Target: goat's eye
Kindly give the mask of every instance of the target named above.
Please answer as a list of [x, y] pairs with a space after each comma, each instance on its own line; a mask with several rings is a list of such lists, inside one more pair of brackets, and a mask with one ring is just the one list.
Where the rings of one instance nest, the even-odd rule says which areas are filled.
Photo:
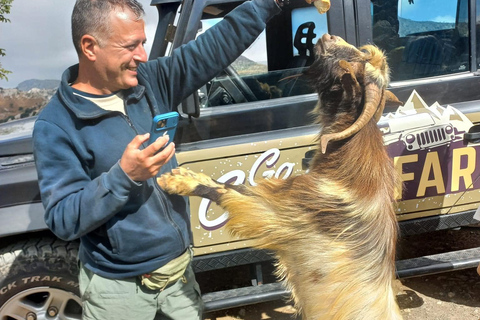
[[360, 50], [362, 53], [366, 54], [370, 54], [370, 52], [366, 49], [364, 48]]

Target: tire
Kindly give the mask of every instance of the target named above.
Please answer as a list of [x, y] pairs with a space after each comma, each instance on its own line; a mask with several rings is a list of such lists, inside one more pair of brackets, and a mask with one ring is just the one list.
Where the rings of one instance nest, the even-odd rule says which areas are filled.
[[37, 238], [17, 242], [4, 248], [0, 249], [0, 320], [21, 319], [31, 320], [76, 319], [81, 319], [81, 301], [78, 288], [78, 266], [77, 262], [78, 242], [67, 242], [54, 238]]

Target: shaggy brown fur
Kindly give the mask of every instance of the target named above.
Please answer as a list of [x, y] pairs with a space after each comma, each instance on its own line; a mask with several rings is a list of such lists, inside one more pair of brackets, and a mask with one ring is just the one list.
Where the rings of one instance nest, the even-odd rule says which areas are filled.
[[[349, 45], [340, 38], [325, 34], [316, 46], [317, 59], [307, 73], [319, 94], [319, 103], [314, 112], [318, 123], [324, 127], [319, 137], [329, 136], [326, 142], [322, 140], [308, 173], [285, 180], [271, 179], [263, 180], [255, 187], [226, 185], [215, 182], [210, 177], [181, 168], [159, 178], [158, 183], [166, 192], [209, 198], [225, 208], [230, 214], [227, 226], [234, 234], [247, 238], [254, 238], [257, 247], [274, 251], [278, 260], [278, 275], [285, 280], [295, 302], [304, 319], [369, 320], [401, 319], [392, 286], [395, 268], [394, 262], [397, 233], [397, 223], [393, 208], [396, 177], [392, 162], [385, 150], [382, 137], [375, 120], [381, 114], [386, 100], [393, 97], [384, 89], [388, 83], [388, 67], [381, 51], [372, 46], [363, 47], [361, 51]], [[367, 121], [361, 120], [368, 94], [369, 86], [372, 82], [378, 88], [375, 109]], [[345, 131], [349, 131], [352, 135], [345, 137]]]

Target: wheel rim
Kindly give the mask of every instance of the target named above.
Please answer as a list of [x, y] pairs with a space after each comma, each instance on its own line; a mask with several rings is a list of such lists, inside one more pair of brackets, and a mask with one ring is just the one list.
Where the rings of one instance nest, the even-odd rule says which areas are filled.
[[37, 287], [20, 292], [8, 300], [0, 309], [0, 320], [20, 319], [31, 320], [53, 320], [57, 319], [66, 320], [70, 320], [81, 319], [81, 299], [74, 293], [59, 289], [50, 287]]

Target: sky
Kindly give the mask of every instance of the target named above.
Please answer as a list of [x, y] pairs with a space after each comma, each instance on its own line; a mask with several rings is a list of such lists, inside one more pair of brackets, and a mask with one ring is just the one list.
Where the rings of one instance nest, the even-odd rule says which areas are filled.
[[[59, 80], [64, 70], [71, 65], [77, 63], [77, 56], [71, 38], [71, 25], [70, 20], [75, 0], [35, 0], [33, 6], [31, 1], [21, 0], [13, 0], [11, 11], [6, 17], [10, 19], [11, 23], [0, 23], [0, 48], [5, 49], [6, 57], [0, 57], [0, 62], [3, 68], [13, 72], [7, 76], [10, 81], [0, 80], [0, 87], [7, 88], [15, 88], [20, 82], [30, 79], [50, 79]], [[150, 6], [150, 0], [140, 0], [146, 12], [146, 32], [147, 38], [146, 49], [149, 53], [152, 44], [157, 21], [157, 13], [156, 8]]]
[[[59, 80], [64, 70], [78, 61], [71, 39], [70, 26], [70, 18], [75, 0], [35, 0], [34, 7], [31, 1], [21, 0], [13, 0], [11, 12], [7, 17], [12, 21], [8, 23], [0, 23], [0, 48], [5, 49], [6, 57], [0, 57], [0, 62], [3, 68], [14, 72], [8, 75], [9, 81], [0, 80], [0, 87], [7, 88], [15, 88], [20, 82], [30, 79], [50, 79]], [[457, 0], [414, 0], [414, 5], [409, 5], [407, 0], [401, 0], [400, 11], [402, 16], [414, 20], [420, 20], [419, 12], [424, 19], [427, 14], [430, 20], [448, 22], [454, 21], [454, 15]], [[157, 10], [150, 5], [150, 0], [139, 0], [143, 5], [146, 12], [146, 32], [147, 38], [146, 49], [148, 54], [152, 45], [157, 19]], [[266, 60], [265, 51], [265, 37], [260, 37], [246, 56], [257, 61]], [[319, 36], [325, 32], [318, 32]], [[335, 0], [331, 3], [335, 6]]]
[[428, 17], [430, 21], [441, 22], [455, 22], [455, 17], [457, 2], [457, 0], [414, 0], [414, 4], [409, 4], [407, 0], [400, 0], [399, 3], [399, 16], [413, 20], [418, 21], [424, 21], [426, 16]]

